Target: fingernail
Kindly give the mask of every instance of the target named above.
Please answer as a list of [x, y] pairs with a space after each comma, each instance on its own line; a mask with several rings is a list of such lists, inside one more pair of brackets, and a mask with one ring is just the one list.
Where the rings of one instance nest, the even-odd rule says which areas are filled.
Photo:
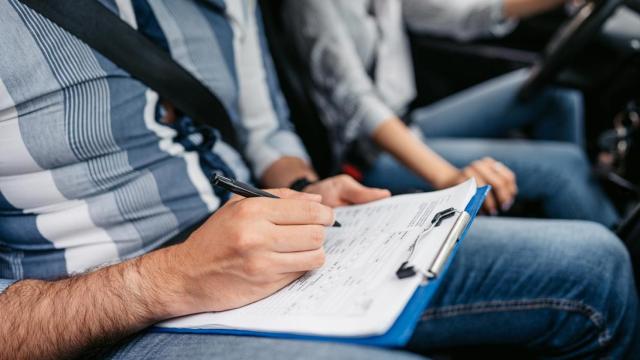
[[513, 200], [506, 202], [502, 204], [501, 208], [503, 212], [505, 212], [509, 210], [512, 206], [513, 204]]
[[493, 216], [497, 216], [498, 214], [497, 210], [493, 209], [490, 211], [490, 215]]

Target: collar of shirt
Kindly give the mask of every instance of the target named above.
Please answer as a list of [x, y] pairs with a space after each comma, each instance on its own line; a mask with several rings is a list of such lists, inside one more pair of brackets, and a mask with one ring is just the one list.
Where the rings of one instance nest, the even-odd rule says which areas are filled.
[[228, 4], [223, 0], [197, 0], [210, 6], [214, 9], [219, 12], [224, 13], [233, 21], [237, 23], [242, 24], [246, 23], [249, 15], [256, 5], [255, 0], [233, 0]]
[[[221, 11], [221, 12], [226, 10], [226, 5], [224, 0], [197, 0], [203, 3], [207, 4], [213, 7], [219, 11]], [[236, 0], [231, 0], [234, 1]]]

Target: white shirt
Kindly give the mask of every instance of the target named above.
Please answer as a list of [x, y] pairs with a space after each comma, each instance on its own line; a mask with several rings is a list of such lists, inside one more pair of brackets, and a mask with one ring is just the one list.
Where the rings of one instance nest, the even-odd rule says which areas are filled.
[[416, 94], [413, 67], [406, 28], [414, 31], [449, 36], [462, 40], [468, 40], [474, 37], [503, 33], [513, 26], [505, 26], [502, 10], [502, 0], [287, 0], [285, 4], [285, 20], [304, 61], [308, 64], [313, 85], [313, 98], [334, 141], [334, 153], [342, 154], [348, 144], [359, 136], [368, 136], [386, 119], [404, 114]]

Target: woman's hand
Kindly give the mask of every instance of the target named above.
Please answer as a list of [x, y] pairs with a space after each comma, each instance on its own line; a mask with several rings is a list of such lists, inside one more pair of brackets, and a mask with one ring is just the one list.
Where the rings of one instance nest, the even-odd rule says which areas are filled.
[[512, 206], [518, 191], [516, 183], [516, 176], [510, 169], [500, 162], [486, 156], [485, 158], [475, 161], [460, 171], [447, 182], [443, 187], [447, 187], [455, 185], [465, 181], [471, 177], [475, 178], [478, 186], [491, 185], [492, 187], [491, 193], [487, 197], [483, 205], [484, 210], [492, 215], [496, 215], [499, 209], [506, 212]]
[[385, 198], [390, 196], [390, 192], [384, 189], [372, 188], [364, 186], [348, 175], [338, 175], [308, 185], [303, 191], [307, 193], [313, 193], [322, 195], [322, 204], [333, 207], [364, 203]]

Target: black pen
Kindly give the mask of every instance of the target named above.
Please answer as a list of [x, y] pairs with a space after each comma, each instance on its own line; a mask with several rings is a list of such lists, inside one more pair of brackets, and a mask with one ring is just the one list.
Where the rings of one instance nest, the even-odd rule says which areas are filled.
[[[279, 197], [275, 195], [265, 191], [256, 188], [248, 184], [243, 183], [239, 181], [225, 177], [219, 174], [215, 174], [211, 181], [213, 185], [218, 186], [238, 195], [249, 198], [252, 197], [266, 197], [270, 198], [279, 199]], [[338, 221], [334, 221], [333, 227], [341, 227], [341, 225]]]

